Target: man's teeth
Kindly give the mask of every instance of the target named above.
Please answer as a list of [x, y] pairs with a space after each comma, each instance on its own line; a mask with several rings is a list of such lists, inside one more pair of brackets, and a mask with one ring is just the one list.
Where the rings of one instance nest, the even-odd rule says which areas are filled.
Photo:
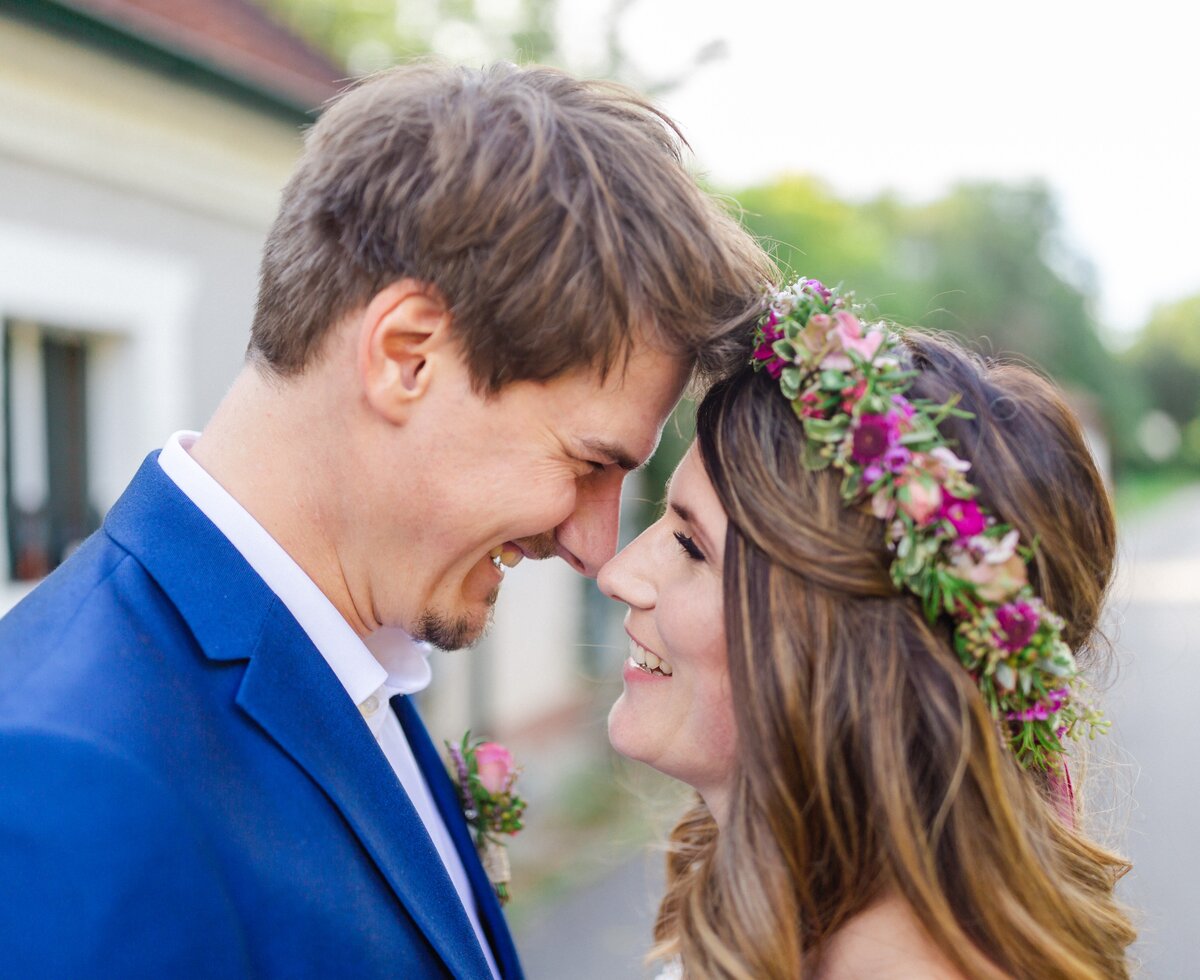
[[492, 549], [489, 556], [498, 569], [502, 566], [514, 567], [523, 559], [524, 555], [520, 550], [501, 545]]
[[630, 655], [632, 660], [642, 669], [649, 673], [655, 673], [665, 676], [672, 676], [673, 672], [672, 667], [654, 653], [642, 647], [631, 639], [630, 644]]

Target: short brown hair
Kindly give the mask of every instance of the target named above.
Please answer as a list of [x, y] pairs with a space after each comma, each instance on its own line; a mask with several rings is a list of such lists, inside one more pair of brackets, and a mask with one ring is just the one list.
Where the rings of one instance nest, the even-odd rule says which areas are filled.
[[312, 128], [265, 247], [249, 353], [284, 376], [301, 372], [317, 353], [329, 329], [395, 279], [410, 277], [436, 286], [452, 308], [454, 328], [475, 383], [490, 392], [516, 380], [546, 380], [573, 368], [593, 366], [605, 373], [636, 339], [694, 362], [707, 374], [725, 368], [773, 275], [772, 263], [736, 220], [690, 176], [682, 163], [681, 138], [673, 122], [638, 95], [615, 83], [577, 80], [556, 69], [499, 64], [479, 70], [421, 61], [372, 76], [338, 98]]

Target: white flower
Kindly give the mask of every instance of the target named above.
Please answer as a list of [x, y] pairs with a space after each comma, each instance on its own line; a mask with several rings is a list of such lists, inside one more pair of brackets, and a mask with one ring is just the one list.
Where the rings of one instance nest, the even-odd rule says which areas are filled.
[[957, 472], [967, 472], [971, 467], [971, 463], [960, 458], [948, 448], [943, 446], [930, 450], [928, 455], [939, 461], [945, 466], [948, 471]]

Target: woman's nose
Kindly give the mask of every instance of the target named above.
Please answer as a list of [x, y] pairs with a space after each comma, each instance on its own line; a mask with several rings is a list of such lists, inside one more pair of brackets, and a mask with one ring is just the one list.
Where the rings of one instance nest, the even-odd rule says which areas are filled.
[[651, 608], [654, 604], [655, 590], [650, 571], [653, 565], [647, 562], [650, 538], [657, 525], [650, 528], [619, 552], [602, 566], [597, 577], [599, 589], [607, 596], [615, 600], [636, 608]]

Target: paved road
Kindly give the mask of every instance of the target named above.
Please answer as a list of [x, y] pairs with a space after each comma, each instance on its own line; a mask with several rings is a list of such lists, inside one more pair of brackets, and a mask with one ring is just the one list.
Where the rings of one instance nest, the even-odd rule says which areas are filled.
[[653, 977], [656, 971], [641, 963], [642, 954], [651, 946], [654, 914], [663, 889], [662, 854], [647, 852], [638, 853], [595, 882], [563, 898], [517, 933], [516, 939], [528, 980], [613, 980]]
[[[1133, 859], [1134, 870], [1120, 885], [1124, 900], [1138, 910], [1141, 938], [1135, 951], [1142, 964], [1141, 976], [1158, 980], [1200, 979], [1200, 552], [1200, 489], [1199, 485], [1179, 493], [1148, 515], [1122, 527], [1122, 561], [1110, 611], [1119, 669], [1104, 704], [1115, 725], [1100, 758], [1093, 762], [1089, 784], [1110, 789], [1092, 802], [1095, 823], [1108, 830], [1111, 841]], [[525, 926], [517, 938], [530, 980], [610, 980], [651, 976], [638, 959], [649, 944], [653, 912], [661, 887], [660, 855], [637, 855], [593, 883], [565, 897]]]
[[1121, 888], [1126, 901], [1140, 911], [1141, 938], [1137, 948], [1146, 978], [1200, 978], [1200, 780], [1200, 487], [1192, 487], [1172, 497], [1167, 504], [1123, 529], [1123, 565], [1112, 603], [1119, 630], [1117, 638], [1121, 670], [1107, 698], [1108, 712], [1114, 721], [1113, 740], [1120, 750], [1113, 773], [1131, 790], [1132, 802], [1116, 799], [1115, 823], [1135, 867]]

